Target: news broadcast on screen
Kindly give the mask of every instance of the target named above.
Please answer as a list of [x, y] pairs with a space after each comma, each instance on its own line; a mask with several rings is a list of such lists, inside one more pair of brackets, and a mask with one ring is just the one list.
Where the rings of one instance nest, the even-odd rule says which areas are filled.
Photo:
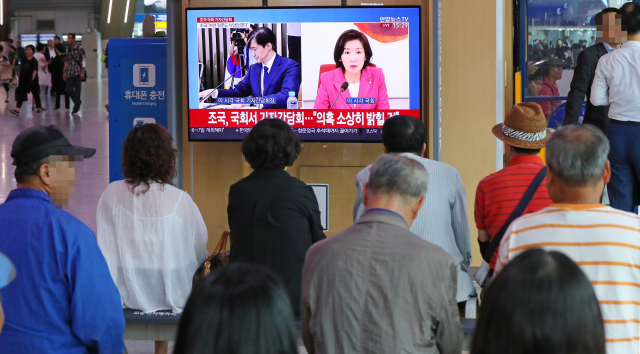
[[386, 119], [399, 114], [420, 118], [421, 90], [420, 7], [343, 7], [208, 9], [186, 9], [189, 118], [189, 140], [194, 141], [241, 141], [257, 122], [264, 119], [280, 119], [286, 121], [303, 141], [377, 142], [381, 140], [381, 129]]

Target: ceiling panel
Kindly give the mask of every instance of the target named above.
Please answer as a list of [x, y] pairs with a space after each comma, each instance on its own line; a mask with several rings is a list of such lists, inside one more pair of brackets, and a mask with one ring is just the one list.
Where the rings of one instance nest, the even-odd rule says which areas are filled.
[[58, 10], [89, 10], [98, 11], [100, 10], [101, 0], [13, 0], [11, 3], [11, 11], [25, 11]]

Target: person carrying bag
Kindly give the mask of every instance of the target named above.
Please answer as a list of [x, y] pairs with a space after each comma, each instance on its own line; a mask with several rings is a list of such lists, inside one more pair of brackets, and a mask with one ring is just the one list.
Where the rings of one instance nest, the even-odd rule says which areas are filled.
[[493, 273], [493, 269], [491, 269], [490, 264], [491, 260], [496, 252], [497, 252], [503, 237], [508, 228], [513, 221], [524, 214], [524, 212], [533, 198], [541, 183], [545, 179], [547, 168], [543, 167], [536, 175], [518, 204], [502, 227], [501, 228], [491, 241], [488, 247], [484, 250], [481, 249], [481, 253], [483, 257], [483, 261], [480, 267], [474, 277], [477, 283], [484, 288], [491, 280]]
[[509, 160], [508, 164], [502, 169], [484, 178], [477, 187], [474, 215], [478, 232], [478, 240], [484, 261], [481, 267], [473, 276], [480, 286], [486, 285], [491, 277], [495, 265], [497, 252], [504, 234], [514, 219], [526, 214], [536, 212], [552, 204], [546, 189], [546, 167], [539, 155], [553, 131], [547, 128], [547, 122], [542, 108], [538, 103], [528, 102], [516, 104], [506, 115], [503, 123], [495, 125], [492, 129], [493, 134], [505, 144], [505, 155]]

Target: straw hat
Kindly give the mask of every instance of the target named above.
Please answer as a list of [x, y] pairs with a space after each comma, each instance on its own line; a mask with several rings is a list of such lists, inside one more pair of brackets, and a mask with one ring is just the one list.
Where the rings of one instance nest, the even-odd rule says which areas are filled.
[[505, 143], [515, 147], [531, 149], [540, 149], [545, 147], [545, 143], [549, 138], [552, 131], [547, 128], [547, 122], [542, 109], [537, 103], [529, 102], [514, 105], [512, 109], [507, 114], [503, 123], [498, 124], [493, 127], [492, 131], [494, 135]]

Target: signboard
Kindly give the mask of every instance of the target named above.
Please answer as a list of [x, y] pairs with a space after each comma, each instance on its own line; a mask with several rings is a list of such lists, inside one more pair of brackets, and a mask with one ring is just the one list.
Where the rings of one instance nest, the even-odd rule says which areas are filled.
[[54, 40], [54, 39], [56, 35], [54, 34], [40, 34], [40, 42], [45, 43], [49, 40]]
[[120, 162], [124, 141], [134, 125], [159, 124], [167, 128], [167, 49], [166, 38], [146, 38], [144, 39], [110, 39], [109, 44], [109, 160], [110, 182], [123, 179]]
[[320, 211], [321, 217], [320, 216], [322, 228], [326, 233], [329, 229], [329, 222], [328, 218], [329, 212], [329, 184], [306, 184], [312, 187], [317, 199]]

